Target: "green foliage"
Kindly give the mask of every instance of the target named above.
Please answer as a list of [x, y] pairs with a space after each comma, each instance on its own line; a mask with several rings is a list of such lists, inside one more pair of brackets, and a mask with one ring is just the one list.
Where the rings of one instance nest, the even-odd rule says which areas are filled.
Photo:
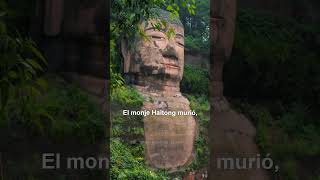
[[110, 148], [111, 152], [111, 160], [110, 179], [114, 179], [143, 180], [157, 180], [168, 179], [166, 178], [165, 177], [165, 173], [157, 172], [157, 173], [147, 167], [146, 166], [143, 161], [143, 158], [138, 158], [133, 155], [130, 148], [119, 140], [111, 140]]
[[[76, 86], [67, 84], [62, 80], [58, 78], [51, 78], [49, 81], [49, 86], [47, 91], [40, 96], [38, 96], [32, 101], [25, 101], [23, 106], [21, 106], [19, 101], [13, 97], [10, 98], [5, 112], [7, 114], [6, 119], [1, 119], [2, 122], [6, 122], [12, 131], [11, 133], [19, 133], [27, 132], [26, 136], [33, 135], [39, 135], [47, 138], [53, 141], [61, 142], [67, 139], [77, 139], [84, 143], [93, 143], [103, 138], [104, 134], [105, 124], [104, 117], [95, 103], [91, 102], [88, 96], [78, 88]], [[26, 129], [22, 132], [15, 132], [15, 129], [20, 129], [22, 128]]]
[[[209, 35], [210, 37], [210, 19], [209, 21], [210, 15], [210, 1], [208, 0], [196, 0], [195, 5], [197, 8], [194, 14], [190, 15], [186, 10], [182, 9], [180, 12], [180, 18], [184, 26], [185, 30], [185, 47], [190, 50], [192, 51], [201, 52], [209, 52], [210, 46]], [[181, 5], [183, 8], [183, 3]]]
[[152, 170], [145, 164], [144, 155], [145, 151], [144, 144], [139, 143], [144, 140], [144, 133], [143, 116], [122, 116], [122, 110], [127, 109], [133, 110], [138, 110], [142, 107], [144, 99], [139, 95], [137, 91], [131, 87], [127, 86], [122, 86], [114, 90], [115, 93], [111, 95], [111, 106], [112, 110], [111, 117], [111, 142], [110, 146], [111, 152], [110, 159], [111, 157], [111, 162], [110, 179], [139, 179], [143, 180], [152, 179], [165, 179], [166, 174]]
[[206, 70], [189, 65], [186, 64], [184, 68], [184, 75], [180, 86], [183, 93], [193, 94], [197, 94], [208, 95], [209, 91], [209, 72]]
[[40, 73], [44, 73], [44, 66], [46, 65], [46, 61], [39, 51], [38, 51], [34, 42], [29, 39], [11, 37], [5, 34], [1, 34], [0, 37], [1, 44], [0, 51], [1, 65], [0, 63], [1, 71], [1, 77], [0, 81], [1, 93], [1, 108], [4, 108], [10, 95], [8, 90], [14, 95], [19, 96], [19, 100], [23, 102], [28, 98], [40, 93], [38, 89], [41, 88], [45, 88], [45, 81], [39, 78]]
[[[36, 45], [31, 39], [20, 36], [18, 33], [14, 34], [13, 33], [9, 34], [7, 31], [7, 23], [4, 18], [8, 18], [8, 12], [4, 10], [8, 7], [2, 1], [0, 4], [1, 13], [0, 18], [0, 60], [1, 58], [0, 67], [0, 118], [1, 116], [0, 122], [1, 126], [9, 128], [12, 123], [18, 123], [30, 124], [34, 127], [42, 130], [43, 125], [40, 119], [45, 118], [50, 121], [52, 118], [42, 106], [37, 107], [36, 102], [37, 99], [46, 88], [47, 84], [45, 80], [40, 77], [44, 72], [47, 64], [46, 60], [38, 49]], [[9, 110], [9, 105], [15, 104], [14, 110]]]
[[[272, 157], [280, 164], [280, 176], [282, 179], [291, 180], [306, 178], [312, 179], [313, 175], [319, 175], [318, 170], [314, 168], [319, 164], [312, 164], [310, 160], [320, 156], [320, 148], [319, 144], [320, 138], [319, 107], [320, 101], [319, 95], [320, 93], [320, 75], [319, 50], [320, 44], [316, 41], [316, 37], [319, 32], [318, 28], [299, 23], [294, 20], [281, 18], [248, 10], [240, 10], [238, 14], [234, 49], [231, 59], [226, 65], [224, 71], [225, 95], [244, 99], [256, 105], [245, 103], [238, 104], [241, 110], [250, 117], [256, 126], [257, 130], [256, 141], [260, 149], [264, 153], [271, 153]], [[302, 168], [305, 164], [309, 164], [308, 169]]]
[[163, 172], [158, 172], [149, 168], [146, 164], [144, 158], [145, 149], [144, 148], [144, 144], [139, 143], [144, 140], [144, 133], [143, 116], [122, 116], [122, 110], [127, 109], [131, 109], [138, 110], [142, 107], [144, 99], [138, 94], [136, 90], [130, 87], [126, 86], [122, 86], [116, 90], [117, 93], [113, 94], [111, 98], [112, 113], [111, 114], [111, 131], [111, 142], [110, 146], [111, 152], [111, 162], [110, 179], [139, 179], [143, 180], [152, 179], [167, 179], [164, 177], [168, 176]]
[[209, 44], [209, 40], [206, 40], [204, 39], [200, 36], [194, 35], [196, 36], [186, 35], [185, 38], [185, 46], [186, 48], [192, 50], [190, 51], [203, 52], [209, 52], [210, 47]]
[[[117, 49], [116, 45], [117, 46], [115, 39], [111, 39], [110, 42], [110, 85], [111, 93], [113, 93], [115, 89], [122, 87], [124, 84], [124, 80], [120, 72], [121, 72], [122, 67], [121, 62], [121, 58], [120, 52], [115, 49]], [[117, 37], [120, 35], [115, 32], [113, 33], [117, 35], [113, 35]]]
[[112, 117], [112, 137], [118, 137], [122, 138], [126, 140], [132, 140], [130, 139], [138, 140], [143, 139], [144, 135], [143, 118], [139, 116], [128, 116], [124, 117], [120, 112], [117, 113], [113, 113], [111, 117]]
[[114, 91], [111, 95], [111, 101], [116, 102], [124, 106], [137, 107], [141, 107], [143, 103], [144, 99], [143, 98], [134, 88], [127, 86], [122, 86], [118, 88], [114, 90]]
[[[141, 0], [137, 1], [130, 1], [116, 0], [111, 3], [112, 10], [111, 17], [111, 34], [113, 40], [113, 35], [120, 35], [120, 37], [134, 37], [138, 31], [138, 25], [142, 19], [148, 19], [153, 17], [157, 14], [151, 12], [152, 8], [159, 8], [166, 7], [167, 10], [172, 13], [173, 16], [178, 16], [180, 8], [179, 8], [177, 0], [172, 0], [168, 1], [164, 0], [157, 0], [145, 1]], [[182, 1], [188, 8], [188, 12], [193, 15], [196, 7], [194, 0], [184, 0]]]
[[170, 28], [167, 32], [167, 34], [166, 34], [169, 40], [173, 38], [174, 38], [175, 34], [175, 32], [173, 28]]
[[204, 118], [206, 114], [204, 113], [208, 113], [210, 109], [210, 107], [208, 99], [203, 93], [201, 96], [199, 96], [187, 95], [188, 98], [190, 102], [190, 108], [196, 112], [199, 117]]
[[312, 177], [312, 165], [310, 165], [310, 169], [300, 169], [298, 168], [304, 164], [310, 161], [304, 162], [308, 159], [319, 157], [320, 153], [320, 147], [319, 143], [320, 137], [320, 126], [316, 126], [310, 119], [311, 118], [304, 106], [298, 105], [289, 106], [288, 108], [277, 116], [272, 115], [269, 110], [270, 108], [264, 105], [255, 105], [255, 106], [245, 103], [240, 104], [240, 109], [246, 113], [255, 123], [257, 127], [256, 141], [261, 151], [266, 154], [269, 153], [273, 156], [271, 157], [278, 162], [280, 166], [280, 176], [285, 179], [291, 180], [292, 179], [298, 179], [303, 174], [309, 174], [310, 178]]
[[227, 96], [240, 97], [272, 99], [276, 99], [288, 102], [297, 101], [303, 103], [312, 104], [319, 107], [320, 99], [320, 77], [319, 48], [320, 46], [316, 39], [319, 29], [298, 23], [296, 21], [288, 19], [282, 19], [266, 14], [261, 14], [247, 10], [240, 10], [238, 14], [234, 48], [231, 60], [226, 64], [224, 76], [225, 88], [225, 93]]
[[77, 87], [74, 85], [69, 85], [62, 81], [58, 83], [51, 81], [52, 84], [49, 91], [41, 98], [39, 106], [45, 107], [46, 111], [55, 119], [48, 125], [46, 125], [47, 134], [51, 139], [58, 140], [62, 140], [68, 137], [73, 137], [80, 140], [85, 143], [94, 143], [103, 138], [105, 129], [105, 118], [103, 114], [95, 103], [91, 101], [87, 94], [83, 92]]
[[209, 102], [206, 96], [197, 96], [187, 95], [188, 100], [189, 98], [190, 104], [190, 108], [196, 112], [197, 114], [196, 118], [198, 126], [198, 135], [195, 142], [195, 158], [192, 163], [192, 165], [191, 163], [187, 169], [188, 171], [192, 170], [194, 171], [199, 170], [208, 166], [209, 162], [210, 153], [209, 149], [208, 140], [209, 117], [210, 107]]

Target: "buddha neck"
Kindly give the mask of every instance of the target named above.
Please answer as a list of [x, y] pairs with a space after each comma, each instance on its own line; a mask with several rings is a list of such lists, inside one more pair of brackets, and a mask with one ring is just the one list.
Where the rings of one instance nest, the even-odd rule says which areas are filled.
[[127, 82], [134, 85], [138, 91], [139, 91], [145, 94], [157, 94], [160, 96], [174, 96], [178, 94], [181, 94], [180, 89], [180, 80], [164, 79], [166, 78], [161, 79], [157, 77], [151, 76], [132, 75], [128, 75]]

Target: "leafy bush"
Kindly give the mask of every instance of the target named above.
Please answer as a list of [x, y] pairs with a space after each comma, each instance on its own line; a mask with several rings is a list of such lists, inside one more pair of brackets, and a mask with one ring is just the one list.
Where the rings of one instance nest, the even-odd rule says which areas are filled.
[[227, 96], [240, 97], [245, 97], [253, 99], [275, 99], [288, 102], [297, 101], [303, 103], [312, 104], [319, 107], [320, 101], [320, 77], [319, 48], [320, 44], [316, 40], [319, 33], [319, 29], [298, 23], [290, 19], [283, 19], [266, 14], [263, 14], [248, 10], [240, 10], [238, 14], [234, 50], [230, 61], [226, 64], [224, 73], [225, 93]]
[[138, 158], [134, 156], [131, 152], [131, 148], [130, 148], [119, 140], [111, 140], [110, 149], [111, 154], [110, 159], [111, 157], [110, 166], [111, 164], [110, 175], [110, 179], [114, 179], [143, 180], [158, 180], [166, 179], [165, 177], [165, 173], [157, 172], [157, 173], [152, 170], [146, 166], [143, 160], [143, 158]]
[[210, 41], [208, 40], [204, 40], [202, 36], [198, 37], [190, 36], [185, 36], [185, 46], [186, 48], [192, 50], [190, 51], [203, 52], [209, 52], [210, 47], [209, 44]]
[[[17, 33], [9, 34], [6, 20], [8, 14], [7, 5], [1, 1], [0, 6], [0, 69], [0, 125], [10, 131], [10, 126], [15, 123], [30, 124], [34, 127], [41, 129], [42, 124], [40, 119], [46, 118], [47, 119], [52, 119], [43, 107], [37, 105], [37, 99], [46, 88], [47, 86], [46, 81], [40, 77], [44, 72], [47, 64], [46, 60], [38, 49], [35, 43], [31, 39], [21, 36]], [[14, 107], [14, 109], [10, 109], [10, 107]]]
[[[10, 98], [6, 109], [6, 121], [10, 122], [8, 127], [4, 126], [3, 128], [10, 128], [11, 133], [22, 133], [25, 131], [29, 133], [26, 135], [39, 135], [47, 138], [51, 140], [60, 142], [71, 137], [85, 143], [92, 143], [103, 138], [105, 127], [104, 117], [95, 103], [94, 103], [89, 99], [88, 95], [75, 86], [68, 84], [59, 78], [49, 78], [49, 86], [47, 91], [33, 101], [25, 101], [23, 108], [18, 104], [21, 103], [14, 98]], [[17, 128], [19, 132], [15, 132], [15, 128]], [[26, 129], [20, 132], [21, 128]]]
[[195, 142], [195, 158], [191, 164], [187, 168], [187, 170], [192, 170], [194, 171], [207, 167], [209, 163], [209, 159], [210, 155], [208, 138], [209, 118], [210, 106], [208, 100], [205, 96], [199, 96], [187, 95], [187, 99], [188, 98], [190, 102], [190, 106], [191, 110], [194, 110], [197, 114], [196, 118], [198, 125], [198, 135]]
[[144, 135], [143, 118], [142, 116], [126, 116], [124, 117], [120, 111], [118, 113], [118, 111], [114, 113], [113, 112], [111, 116], [112, 124], [112, 137], [120, 137], [124, 139], [131, 139], [133, 138], [137, 140], [138, 139], [143, 139]]
[[[256, 141], [260, 149], [264, 153], [270, 153], [275, 160], [280, 163], [280, 175], [282, 179], [293, 180], [302, 178], [311, 178], [315, 175], [319, 175], [318, 170], [314, 166], [320, 165], [310, 163], [310, 159], [320, 156], [320, 147], [318, 142], [320, 139], [320, 124], [318, 120], [319, 116], [320, 92], [320, 64], [318, 60], [320, 55], [318, 50], [320, 45], [316, 40], [316, 36], [319, 32], [318, 28], [300, 24], [294, 20], [281, 18], [248, 10], [241, 10], [237, 19], [237, 25], [234, 49], [231, 59], [226, 65], [224, 71], [225, 95], [230, 97], [242, 98], [251, 103], [242, 103], [238, 104], [241, 110], [251, 118], [257, 128]], [[301, 168], [305, 163], [312, 164], [306, 169]]]
[[110, 147], [111, 151], [110, 159], [111, 157], [111, 162], [110, 179], [139, 179], [143, 180], [152, 179], [166, 179], [166, 174], [163, 172], [158, 172], [149, 168], [146, 164], [144, 158], [145, 149], [144, 148], [144, 144], [139, 143], [144, 140], [144, 133], [143, 116], [122, 116], [122, 109], [133, 109], [138, 110], [142, 107], [144, 100], [142, 96], [134, 89], [131, 87], [123, 85], [116, 88], [111, 96], [111, 106], [112, 110], [111, 117], [111, 142]]
[[310, 178], [313, 177], [313, 169], [311, 164], [308, 170], [299, 168], [308, 159], [319, 157], [320, 153], [320, 146], [318, 142], [320, 139], [320, 126], [317, 126], [307, 119], [311, 118], [307, 112], [304, 106], [298, 105], [289, 106], [286, 111], [282, 112], [278, 117], [274, 116], [269, 112], [269, 108], [263, 105], [252, 105], [244, 103], [240, 105], [240, 109], [246, 113], [255, 123], [257, 127], [256, 141], [261, 151], [265, 154], [270, 153], [273, 159], [280, 163], [280, 174], [282, 178], [290, 180], [303, 176], [303, 174], [308, 174]]
[[54, 117], [52, 123], [47, 127], [49, 135], [54, 139], [62, 140], [67, 137], [74, 137], [77, 139], [81, 139], [82, 142], [89, 143], [93, 143], [97, 141], [102, 139], [104, 134], [105, 128], [105, 119], [104, 115], [100, 110], [97, 104], [92, 101], [85, 92], [82, 92], [79, 88], [74, 85], [69, 85], [64, 82], [60, 80], [59, 84], [58, 82], [51, 81], [52, 84], [49, 91], [40, 100], [40, 106], [44, 107], [49, 114]]
[[134, 88], [127, 86], [121, 86], [117, 88], [116, 88], [111, 95], [111, 101], [118, 103], [124, 106], [131, 107], [141, 107], [143, 104], [144, 99]]
[[9, 121], [10, 110], [7, 110], [8, 101], [16, 101], [16, 108], [17, 118], [21, 121], [29, 120], [35, 122], [42, 116], [46, 116], [48, 117], [46, 112], [43, 108], [33, 109], [28, 106], [36, 103], [36, 100], [47, 87], [46, 81], [40, 77], [44, 70], [46, 62], [42, 55], [36, 48], [35, 44], [31, 40], [22, 38], [15, 38], [2, 34], [0, 38], [2, 45], [0, 48], [1, 53], [0, 57], [1, 61], [0, 66], [1, 70], [0, 75], [0, 97], [1, 101], [0, 106], [0, 113], [3, 121]]
[[206, 70], [192, 66], [193, 65], [185, 65], [184, 70], [184, 75], [180, 85], [181, 89], [181, 92], [189, 94], [208, 95], [209, 91], [209, 72]]
[[196, 7], [196, 13], [193, 15], [189, 15], [186, 11], [182, 9], [179, 13], [180, 13], [180, 19], [184, 26], [185, 40], [185, 45], [186, 49], [188, 49], [193, 52], [203, 52], [208, 53], [210, 49], [210, 37], [209, 39], [210, 33], [210, 0], [195, 0], [193, 1], [196, 2], [197, 9]]

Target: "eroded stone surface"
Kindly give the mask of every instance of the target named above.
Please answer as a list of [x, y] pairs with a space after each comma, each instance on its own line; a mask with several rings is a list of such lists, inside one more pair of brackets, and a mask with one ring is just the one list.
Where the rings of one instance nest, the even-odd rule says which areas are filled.
[[171, 111], [176, 112], [175, 116], [162, 116], [152, 115], [144, 118], [144, 123], [146, 147], [146, 157], [148, 162], [152, 167], [164, 169], [169, 169], [173, 170], [179, 167], [184, 166], [191, 162], [193, 158], [193, 153], [194, 141], [196, 134], [196, 122], [193, 116], [178, 116], [177, 111], [190, 111], [189, 102], [186, 98], [178, 94], [171, 96], [154, 96], [140, 91], [146, 99], [143, 108], [150, 111], [154, 110], [163, 111]]
[[[124, 59], [124, 71], [128, 77], [129, 83], [147, 87], [151, 90], [153, 89], [161, 91], [170, 91], [174, 91], [179, 92], [180, 81], [182, 80], [184, 67], [184, 29], [180, 23], [168, 23], [159, 30], [154, 28], [155, 24], [162, 22], [157, 19], [153, 19], [149, 21], [141, 23], [140, 28], [143, 29], [146, 35], [150, 39], [146, 39], [141, 37], [136, 37], [133, 41], [127, 40], [123, 40], [122, 45], [122, 52]], [[169, 37], [167, 32], [174, 30], [174, 34]], [[162, 12], [165, 14], [169, 12]]]

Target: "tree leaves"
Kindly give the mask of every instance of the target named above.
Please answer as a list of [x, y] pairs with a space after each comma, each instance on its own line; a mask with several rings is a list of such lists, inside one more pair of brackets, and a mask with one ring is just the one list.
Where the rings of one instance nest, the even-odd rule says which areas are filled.
[[[196, 2], [193, 0], [184, 0], [180, 1], [176, 0], [167, 1], [163, 0], [151, 0], [153, 1], [138, 0], [134, 3], [130, 1], [114, 0], [111, 4], [112, 7], [111, 20], [115, 27], [118, 27], [118, 32], [115, 33], [125, 37], [133, 37], [137, 31], [138, 27], [138, 23], [142, 20], [146, 20], [155, 16], [151, 12], [151, 8], [158, 8], [165, 7], [167, 11], [171, 12], [172, 17], [179, 17], [180, 3], [184, 4], [186, 8], [188, 5], [188, 11], [194, 14], [196, 7]], [[115, 30], [117, 29], [112, 29]]]
[[174, 10], [172, 6], [170, 4], [169, 7], [168, 5], [166, 9], [169, 11], [173, 11]]
[[176, 34], [174, 29], [172, 28], [170, 28], [168, 29], [166, 34], [169, 40], [175, 37], [175, 33]]
[[1, 114], [9, 113], [6, 110], [9, 101], [13, 101], [17, 102], [17, 109], [22, 109], [21, 112], [18, 112], [19, 116], [18, 120], [24, 121], [26, 119], [35, 119], [39, 118], [36, 113], [35, 109], [28, 111], [27, 104], [32, 102], [41, 95], [41, 90], [45, 89], [46, 85], [45, 80], [38, 78], [45, 70], [47, 63], [44, 57], [41, 53], [36, 47], [35, 43], [31, 39], [22, 37], [17, 33], [15, 36], [6, 34], [6, 32], [2, 31], [0, 33], [0, 58], [1, 60], [0, 65], [1, 69], [0, 74], [0, 93], [1, 105], [0, 103]]

